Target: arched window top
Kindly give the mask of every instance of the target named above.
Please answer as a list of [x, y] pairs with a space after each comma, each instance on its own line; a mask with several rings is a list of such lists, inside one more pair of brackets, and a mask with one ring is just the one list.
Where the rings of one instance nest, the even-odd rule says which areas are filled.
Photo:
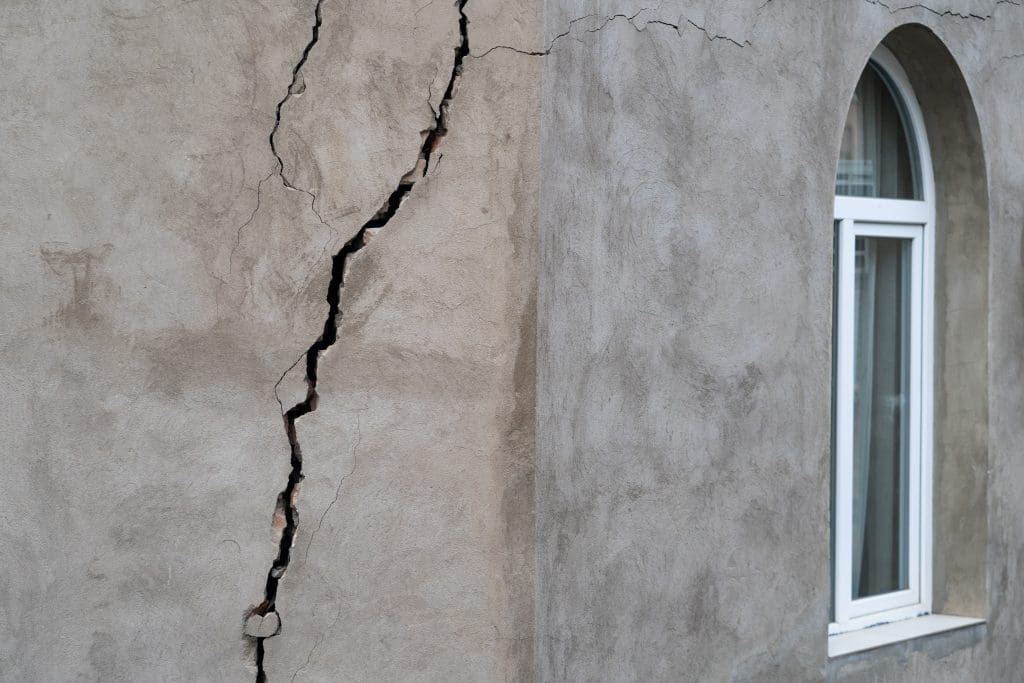
[[846, 120], [836, 178], [836, 194], [842, 196], [924, 200], [920, 152], [921, 147], [915, 143], [923, 131], [915, 130], [911, 109], [914, 95], [903, 82], [902, 70], [887, 49], [878, 48], [858, 81]]

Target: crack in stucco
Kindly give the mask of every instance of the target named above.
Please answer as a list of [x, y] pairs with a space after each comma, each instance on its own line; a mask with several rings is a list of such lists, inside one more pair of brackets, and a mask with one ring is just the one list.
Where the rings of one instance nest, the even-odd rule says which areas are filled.
[[303, 193], [309, 197], [311, 210], [319, 222], [335, 233], [334, 227], [322, 216], [317, 207], [317, 197], [314, 192], [297, 186], [289, 180], [285, 173], [285, 164], [276, 147], [276, 137], [281, 124], [284, 106], [294, 95], [300, 95], [305, 89], [305, 82], [300, 80], [302, 76], [301, 72], [313, 49], [319, 41], [321, 28], [323, 20], [322, 7], [324, 0], [317, 0], [314, 9], [314, 19], [311, 31], [311, 37], [304, 47], [299, 58], [292, 69], [292, 76], [285, 94], [278, 102], [275, 108], [275, 120], [268, 137], [269, 146], [276, 163], [276, 168], [258, 182], [256, 190], [256, 204], [249, 217], [236, 228], [236, 239], [228, 258], [228, 275], [232, 272], [235, 253], [240, 245], [242, 233], [246, 227], [252, 223], [261, 208], [262, 185], [273, 176], [277, 174], [285, 188]]
[[[583, 33], [596, 33], [602, 31], [615, 20], [624, 20], [639, 32], [645, 31], [647, 26], [653, 24], [673, 28], [680, 37], [687, 26], [701, 32], [709, 42], [724, 41], [736, 47], [742, 48], [752, 46], [752, 42], [748, 39], [741, 40], [725, 34], [712, 33], [706, 26], [699, 24], [688, 17], [682, 16], [675, 22], [658, 19], [643, 21], [641, 26], [636, 20], [641, 13], [655, 10], [644, 7], [630, 15], [623, 13], [605, 15], [600, 25], [595, 28], [589, 29]], [[570, 20], [565, 30], [555, 35], [544, 49], [531, 50], [503, 44], [494, 45], [479, 54], [469, 55], [475, 59], [482, 58], [497, 50], [505, 50], [528, 56], [546, 57], [550, 55], [559, 41], [572, 34], [575, 24], [585, 20], [597, 18], [602, 15], [591, 13]], [[921, 3], [915, 3], [910, 5], [894, 6], [880, 0], [862, 0], [868, 4], [876, 5], [885, 9], [892, 14], [916, 9], [920, 9], [941, 17], [986, 21], [993, 18], [995, 11], [988, 14], [963, 13], [952, 10], [940, 10]], [[1006, 5], [1019, 7], [1024, 6], [1024, 0], [996, 0], [995, 7]], [[765, 0], [756, 8], [759, 13], [775, 0]]]
[[230, 275], [233, 269], [233, 262], [235, 254], [241, 243], [243, 230], [252, 223], [260, 209], [262, 196], [262, 185], [273, 176], [275, 172], [271, 172], [266, 176], [259, 180], [255, 190], [256, 194], [256, 203], [250, 215], [246, 221], [237, 227], [235, 242], [229, 254], [228, 273]]
[[[894, 7], [881, 0], [864, 0], [867, 4], [876, 5], [888, 10], [890, 14], [918, 9], [925, 11], [941, 18], [948, 17], [957, 19], [986, 21], [994, 17], [994, 10], [988, 14], [982, 14], [958, 12], [950, 9], [940, 10], [921, 3], [916, 3]], [[994, 7], [1002, 5], [1024, 6], [1024, 2], [1013, 0], [997, 0]]]
[[304, 559], [308, 559], [310, 550], [316, 535], [320, 530], [327, 515], [340, 498], [341, 490], [345, 483], [354, 473], [358, 465], [359, 460], [358, 455], [359, 451], [359, 447], [362, 441], [361, 422], [357, 414], [356, 419], [356, 431], [357, 435], [355, 444], [352, 448], [352, 465], [348, 473], [342, 476], [338, 482], [333, 499], [326, 507], [320, 516], [316, 527], [310, 534], [306, 547], [304, 555]]
[[[267, 576], [263, 602], [252, 610], [252, 614], [263, 616], [274, 613], [282, 624], [277, 608], [277, 594], [280, 582], [290, 563], [299, 520], [296, 502], [299, 485], [303, 479], [303, 463], [296, 422], [302, 417], [316, 410], [318, 401], [317, 384], [320, 355], [337, 342], [339, 324], [343, 316], [341, 298], [349, 258], [366, 247], [372, 237], [394, 217], [417, 181], [426, 176], [432, 159], [448, 132], [449, 108], [456, 94], [464, 60], [469, 54], [469, 19], [464, 10], [468, 0], [456, 0], [460, 38], [447, 86], [434, 115], [433, 127], [427, 130], [413, 168], [402, 177], [381, 207], [334, 255], [326, 298], [328, 309], [321, 334], [305, 353], [306, 398], [282, 413], [290, 449], [290, 470], [285, 488], [279, 493], [274, 515], [274, 525], [281, 528], [281, 537], [277, 555]], [[296, 91], [302, 68], [319, 39], [323, 0], [317, 0], [312, 40], [307, 44], [293, 71], [287, 95], [278, 103], [274, 128], [269, 137], [271, 150], [278, 162], [278, 174], [286, 187], [304, 192], [312, 197], [315, 214], [316, 194], [290, 184], [285, 174], [284, 164], [276, 149], [275, 136], [280, 126], [282, 106]], [[256, 637], [257, 683], [266, 682], [264, 637]], [[303, 361], [301, 356], [291, 367]], [[437, 153], [438, 163], [443, 155]]]
[[[644, 32], [649, 25], [660, 25], [674, 29], [680, 37], [687, 26], [702, 32], [708, 42], [725, 41], [737, 47], [743, 48], [751, 45], [750, 40], [738, 40], [730, 36], [713, 33], [705, 27], [686, 17], [680, 17], [677, 23], [656, 19], [645, 21], [640, 26], [635, 19], [644, 12], [653, 10], [650, 8], [642, 8], [631, 15], [621, 13], [604, 16], [602, 22], [595, 28], [587, 29], [584, 33], [597, 33], [605, 29], [608, 25], [617, 20], [624, 20], [638, 32]], [[492, 46], [480, 54], [470, 56], [475, 59], [484, 58], [492, 52], [498, 50], [506, 50], [529, 56], [536, 56], [545, 57], [550, 55], [559, 41], [572, 33], [575, 24], [588, 19], [593, 19], [601, 15], [591, 13], [570, 20], [565, 30], [554, 36], [545, 49], [541, 50], [527, 50], [508, 45], [496, 45]]]
[[324, 0], [317, 0], [314, 10], [314, 19], [311, 38], [304, 48], [292, 71], [292, 76], [285, 95], [276, 105], [274, 125], [269, 135], [269, 145], [278, 165], [277, 173], [281, 178], [284, 185], [291, 189], [299, 189], [290, 182], [285, 173], [285, 164], [277, 149], [276, 142], [276, 136], [281, 124], [283, 107], [293, 95], [301, 94], [305, 87], [303, 80], [300, 90], [299, 82], [302, 70], [308, 59], [311, 52], [318, 42], [323, 19], [322, 8]]
[[276, 137], [281, 125], [283, 108], [288, 101], [294, 96], [301, 95], [305, 89], [305, 82], [302, 76], [302, 71], [313, 49], [319, 41], [323, 18], [322, 7], [325, 0], [317, 0], [314, 9], [314, 19], [311, 31], [311, 38], [305, 46], [292, 70], [292, 77], [284, 96], [278, 103], [275, 109], [275, 121], [268, 138], [270, 149], [277, 163], [276, 173], [280, 178], [284, 187], [301, 192], [309, 196], [310, 200], [310, 208], [321, 224], [325, 225], [333, 231], [333, 227], [323, 218], [317, 207], [317, 197], [315, 193], [307, 189], [296, 186], [286, 175], [284, 161], [279, 152], [276, 145]]

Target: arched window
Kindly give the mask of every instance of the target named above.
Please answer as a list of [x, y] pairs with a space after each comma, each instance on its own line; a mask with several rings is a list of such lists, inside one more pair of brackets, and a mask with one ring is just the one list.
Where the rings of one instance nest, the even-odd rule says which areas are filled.
[[921, 112], [903, 69], [889, 50], [879, 46], [859, 79], [847, 118], [836, 177], [835, 220], [834, 378], [833, 434], [834, 608], [830, 633], [839, 633], [931, 612], [932, 321], [934, 262], [934, 186], [930, 156]]

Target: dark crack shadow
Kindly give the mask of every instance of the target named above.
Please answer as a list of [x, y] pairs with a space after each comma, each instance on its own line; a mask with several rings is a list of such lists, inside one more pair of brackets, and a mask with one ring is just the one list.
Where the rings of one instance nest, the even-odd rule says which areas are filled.
[[[433, 126], [427, 131], [412, 170], [403, 176], [380, 208], [332, 257], [331, 276], [326, 295], [328, 310], [320, 336], [310, 345], [304, 355], [306, 391], [305, 399], [286, 410], [282, 404], [284, 425], [289, 444], [289, 473], [285, 486], [278, 496], [274, 514], [275, 525], [280, 525], [282, 530], [277, 554], [267, 575], [263, 602], [251, 611], [261, 616], [274, 612], [279, 617], [277, 601], [279, 585], [290, 563], [299, 521], [299, 514], [296, 502], [303, 475], [303, 456], [298, 436], [297, 422], [302, 417], [316, 410], [318, 403], [317, 382], [320, 355], [336, 343], [343, 314], [341, 303], [349, 259], [366, 247], [371, 237], [389, 224], [416, 183], [429, 171], [431, 162], [444, 140], [449, 130], [449, 107], [456, 96], [464, 59], [470, 54], [469, 39], [469, 20], [465, 12], [466, 0], [458, 0], [460, 42], [456, 48], [452, 70], [443, 96], [434, 117]], [[278, 173], [286, 187], [304, 192], [310, 196], [312, 209], [316, 214], [316, 197], [314, 193], [292, 185], [285, 175], [284, 163], [277, 151], [275, 138], [280, 125], [283, 106], [296, 91], [302, 68], [319, 39], [322, 22], [322, 0], [318, 0], [314, 13], [313, 35], [294, 68], [287, 94], [277, 105], [274, 127], [269, 137], [271, 150], [278, 162]], [[264, 638], [256, 638], [257, 683], [266, 682]], [[292, 368], [301, 362], [301, 358], [282, 374], [275, 387], [275, 396], [277, 387]]]

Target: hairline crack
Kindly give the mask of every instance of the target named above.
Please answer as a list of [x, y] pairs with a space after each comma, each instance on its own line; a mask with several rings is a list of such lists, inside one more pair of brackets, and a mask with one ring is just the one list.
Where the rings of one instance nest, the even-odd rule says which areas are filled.
[[[656, 19], [644, 21], [642, 25], [638, 25], [636, 20], [639, 15], [653, 9], [644, 6], [632, 14], [619, 13], [604, 16], [602, 22], [594, 28], [588, 29], [583, 32], [588, 34], [597, 33], [605, 29], [608, 25], [617, 20], [624, 20], [638, 32], [644, 32], [649, 25], [659, 25], [674, 29], [678, 35], [682, 35], [683, 29], [689, 26], [703, 33], [705, 38], [708, 42], [725, 41], [737, 47], [743, 48], [753, 45], [748, 39], [738, 40], [729, 36], [712, 33], [705, 27], [686, 17], [680, 17], [677, 23]], [[573, 19], [568, 22], [566, 29], [553, 37], [549, 42], [547, 47], [541, 50], [527, 50], [508, 45], [493, 45], [483, 52], [478, 54], [470, 55], [472, 59], [480, 59], [497, 50], [505, 50], [528, 56], [547, 57], [552, 53], [557, 43], [571, 34], [576, 23], [601, 16], [595, 13], [590, 13]]]

